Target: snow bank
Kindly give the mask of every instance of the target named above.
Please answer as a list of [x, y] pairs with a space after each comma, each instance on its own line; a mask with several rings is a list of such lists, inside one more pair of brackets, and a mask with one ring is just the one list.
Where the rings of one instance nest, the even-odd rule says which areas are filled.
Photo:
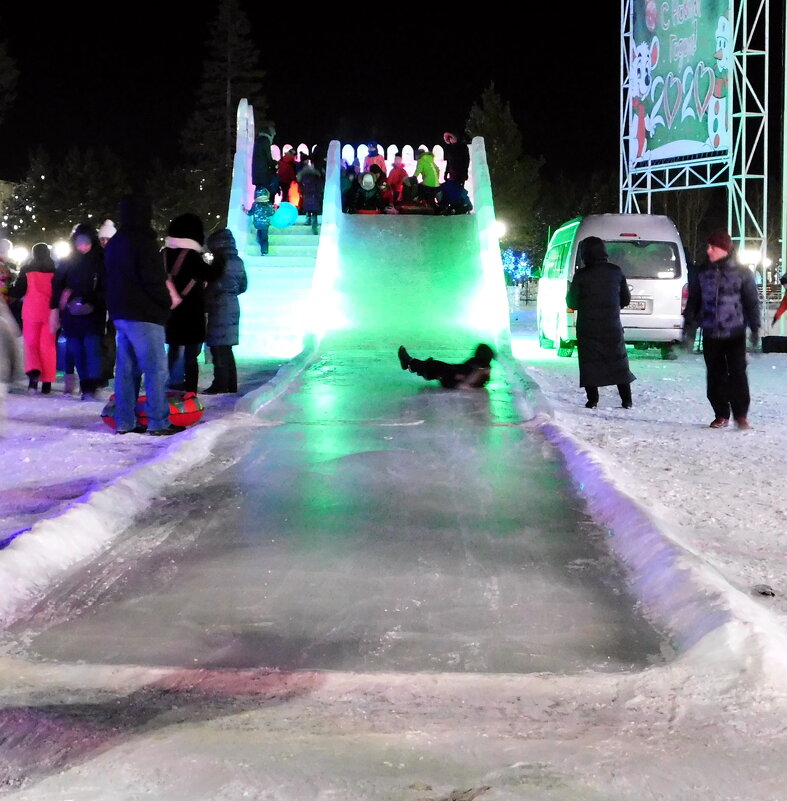
[[99, 552], [142, 511], [146, 508], [168, 482], [209, 457], [214, 445], [231, 426], [238, 425], [242, 418], [230, 417], [209, 422], [169, 440], [153, 460], [131, 469], [110, 485], [79, 498], [63, 513], [51, 519], [41, 520], [15, 539], [0, 554], [0, 623], [7, 625], [23, 602], [43, 593], [52, 582], [79, 561]]
[[[586, 502], [589, 514], [609, 532], [609, 548], [626, 566], [631, 588], [652, 620], [671, 634], [676, 648], [683, 659], [731, 663], [740, 671], [754, 671], [781, 685], [787, 684], [787, 635], [778, 618], [731, 584], [696, 551], [685, 545], [667, 522], [650, 512], [624, 488], [621, 473], [601, 448], [595, 447], [582, 439], [571, 425], [559, 419], [550, 401], [558, 396], [534, 384], [526, 365], [503, 357], [500, 362], [506, 372], [523, 416], [533, 430], [539, 432], [561, 455], [577, 491]], [[638, 463], [638, 468], [647, 476], [654, 467]], [[595, 418], [601, 427], [607, 422]]]

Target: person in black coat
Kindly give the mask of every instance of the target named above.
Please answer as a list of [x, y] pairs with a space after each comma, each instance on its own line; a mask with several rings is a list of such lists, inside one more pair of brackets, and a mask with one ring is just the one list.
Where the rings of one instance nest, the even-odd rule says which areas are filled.
[[257, 191], [262, 188], [267, 189], [272, 198], [279, 190], [279, 182], [277, 174], [277, 164], [271, 153], [271, 147], [275, 132], [273, 126], [264, 124], [261, 128], [255, 139], [252, 158], [252, 181]]
[[[198, 359], [206, 334], [205, 284], [217, 278], [221, 264], [207, 265], [201, 254], [205, 239], [202, 221], [196, 214], [187, 213], [174, 218], [169, 225], [163, 255], [168, 276], [176, 294], [174, 307], [166, 325], [166, 340], [168, 347], [168, 361], [170, 372], [170, 387], [196, 393], [198, 389], [199, 372]], [[176, 377], [174, 370], [183, 355], [185, 379], [182, 384]]]
[[248, 280], [244, 265], [238, 254], [235, 240], [231, 231], [226, 228], [212, 233], [207, 240], [207, 247], [214, 257], [214, 265], [221, 271], [217, 279], [208, 285], [205, 294], [207, 317], [206, 343], [210, 347], [214, 370], [213, 382], [203, 393], [210, 394], [235, 393], [238, 389], [237, 372], [233, 349], [239, 342], [240, 307], [238, 296], [247, 290]]
[[103, 375], [102, 364], [102, 339], [105, 333], [107, 313], [105, 295], [105, 281], [103, 252], [96, 231], [91, 225], [85, 223], [75, 226], [70, 239], [75, 252], [58, 265], [53, 281], [51, 307], [54, 311], [52, 327], [54, 331], [58, 322], [66, 337], [68, 356], [73, 359], [79, 379], [82, 400], [96, 400], [95, 394]]
[[421, 360], [411, 357], [403, 345], [398, 348], [398, 357], [402, 370], [408, 370], [420, 376], [426, 380], [438, 380], [444, 388], [458, 388], [467, 389], [484, 387], [488, 381], [491, 373], [491, 361], [494, 357], [494, 352], [491, 347], [482, 343], [477, 346], [471, 358], [462, 363], [449, 363], [431, 358]]
[[[183, 431], [185, 427], [172, 424], [169, 417], [169, 404], [166, 397], [167, 365], [165, 347], [165, 327], [173, 300], [167, 286], [167, 275], [151, 224], [151, 204], [147, 197], [129, 194], [120, 200], [120, 229], [107, 243], [105, 254], [107, 304], [110, 318], [116, 327], [117, 356], [114, 385], [116, 434], [146, 433], [156, 436], [167, 436]], [[139, 424], [135, 413], [141, 381], [144, 376], [148, 426]]]
[[630, 292], [621, 268], [609, 262], [605, 243], [599, 237], [588, 237], [579, 243], [579, 255], [585, 267], [577, 270], [566, 297], [567, 306], [577, 312], [577, 338], [580, 386], [585, 388], [587, 397], [586, 408], [596, 408], [599, 398], [598, 386], [616, 385], [624, 408], [632, 408], [631, 383], [636, 378], [630, 371], [619, 310], [630, 303]]
[[443, 137], [445, 144], [444, 151], [446, 162], [445, 180], [452, 180], [463, 187], [468, 178], [470, 158], [468, 146], [463, 140], [452, 133], [446, 132]]

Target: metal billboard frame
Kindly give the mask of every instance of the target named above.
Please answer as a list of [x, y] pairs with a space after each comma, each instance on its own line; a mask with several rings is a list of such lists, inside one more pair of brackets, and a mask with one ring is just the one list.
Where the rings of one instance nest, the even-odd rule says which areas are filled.
[[688, 189], [723, 187], [727, 190], [728, 208], [728, 229], [739, 250], [756, 250], [760, 253], [759, 263], [764, 260], [767, 237], [769, 49], [769, 0], [731, 0], [734, 39], [731, 75], [730, 110], [731, 151], [726, 158], [694, 158], [667, 164], [649, 165], [632, 169], [629, 163], [628, 145], [631, 134], [628, 110], [630, 105], [629, 56], [633, 41], [633, 0], [621, 0], [620, 129], [620, 176], [619, 209], [622, 213], [651, 213], [653, 194], [661, 192]]

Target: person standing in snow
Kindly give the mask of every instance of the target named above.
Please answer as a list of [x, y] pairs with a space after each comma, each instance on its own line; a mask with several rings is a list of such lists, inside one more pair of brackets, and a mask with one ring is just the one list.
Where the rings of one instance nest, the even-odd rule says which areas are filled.
[[236, 243], [231, 231], [226, 228], [214, 232], [208, 237], [206, 245], [214, 259], [214, 264], [220, 273], [214, 282], [209, 283], [205, 291], [205, 301], [207, 316], [205, 343], [210, 347], [214, 370], [214, 376], [211, 385], [204, 390], [204, 394], [236, 393], [238, 388], [237, 369], [232, 347], [239, 343], [240, 307], [238, 296], [247, 290], [248, 280], [243, 261], [238, 256]]
[[[176, 292], [176, 303], [166, 323], [166, 337], [171, 388], [197, 393], [199, 377], [198, 358], [205, 340], [206, 326], [205, 287], [208, 282], [215, 280], [220, 270], [220, 264], [208, 265], [201, 255], [205, 239], [203, 223], [198, 214], [184, 213], [174, 218], [169, 225], [163, 251], [163, 258], [170, 281]], [[184, 364], [185, 380], [181, 386], [176, 373], [176, 366], [182, 354]]]
[[6, 418], [5, 401], [9, 385], [15, 380], [18, 369], [18, 356], [16, 343], [20, 333], [12, 314], [4, 302], [0, 302], [0, 437], [4, 436]]
[[8, 304], [18, 325], [22, 327], [21, 312], [18, 301], [9, 294], [10, 287], [17, 273], [17, 265], [11, 260], [10, 255], [12, 248], [12, 244], [10, 240], [4, 238], [0, 240], [0, 299]]
[[[114, 376], [114, 369], [116, 358], [116, 332], [113, 322], [107, 317], [105, 334], [102, 340], [102, 377], [99, 383], [99, 388], [106, 388]], [[114, 222], [107, 218], [98, 230], [99, 242], [104, 249], [109, 241], [117, 232]]]
[[688, 299], [684, 313], [684, 344], [693, 343], [697, 328], [702, 328], [707, 381], [707, 396], [715, 415], [709, 427], [718, 429], [728, 427], [731, 412], [738, 429], [745, 430], [751, 428], [747, 418], [750, 402], [746, 357], [746, 328], [750, 330], [751, 347], [757, 347], [761, 324], [759, 300], [756, 285], [751, 270], [737, 263], [731, 237], [726, 230], [717, 230], [708, 238], [706, 252], [708, 261], [698, 268], [689, 287]]
[[[117, 331], [117, 361], [115, 375], [115, 417], [117, 434], [133, 433], [166, 436], [184, 431], [185, 427], [171, 424], [166, 389], [168, 371], [165, 347], [165, 326], [174, 302], [167, 285], [167, 273], [156, 242], [156, 234], [151, 225], [151, 203], [145, 196], [128, 195], [120, 203], [120, 226], [118, 232], [107, 244], [105, 258], [108, 311]], [[144, 377], [148, 424], [147, 428], [136, 421], [135, 409], [142, 375]]]
[[630, 371], [619, 310], [630, 303], [630, 292], [621, 268], [608, 262], [608, 252], [602, 239], [590, 236], [579, 242], [579, 255], [585, 267], [577, 270], [566, 297], [567, 306], [577, 312], [576, 325], [580, 386], [585, 388], [587, 399], [586, 408], [596, 408], [599, 400], [598, 387], [616, 385], [620, 396], [622, 408], [632, 408], [631, 382], [636, 378]]
[[56, 343], [56, 332], [50, 328], [50, 308], [53, 290], [53, 281], [56, 269], [47, 244], [38, 243], [33, 246], [31, 259], [23, 265], [16, 280], [9, 290], [10, 296], [22, 300], [23, 337], [24, 345], [24, 368], [29, 380], [28, 391], [34, 394], [38, 389], [38, 381], [42, 381], [41, 390], [42, 394], [49, 394], [56, 377], [57, 362]]
[[96, 400], [96, 392], [102, 379], [102, 365], [101, 342], [106, 329], [107, 313], [104, 294], [105, 284], [104, 254], [95, 229], [88, 223], [79, 223], [71, 234], [72, 254], [59, 263], [52, 284], [52, 295], [50, 304], [52, 311], [52, 327], [56, 331], [58, 321], [66, 337], [68, 355], [75, 365], [80, 384], [81, 399], [85, 401]]

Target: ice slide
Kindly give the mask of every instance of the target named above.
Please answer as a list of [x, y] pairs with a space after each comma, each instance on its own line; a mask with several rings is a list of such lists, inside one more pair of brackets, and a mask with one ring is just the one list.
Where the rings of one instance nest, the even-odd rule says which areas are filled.
[[[461, 355], [483, 340], [497, 349], [508, 349], [509, 337], [508, 307], [495, 225], [494, 209], [483, 140], [477, 137], [471, 145], [474, 214], [450, 217], [399, 215], [346, 215], [341, 212], [340, 176], [341, 160], [339, 141], [329, 146], [323, 217], [310, 291], [294, 290], [289, 301], [282, 293], [283, 270], [264, 272], [264, 259], [249, 260], [250, 288], [242, 298], [241, 340], [253, 325], [253, 349], [241, 342], [241, 350], [248, 356], [291, 356], [306, 347], [324, 354], [333, 350], [395, 350], [402, 343], [415, 351], [453, 358]], [[246, 252], [249, 233], [248, 220], [239, 208], [252, 194], [250, 175], [253, 140], [253, 114], [242, 102], [239, 111], [239, 133], [228, 222], [242, 254]], [[279, 304], [292, 304], [285, 314], [291, 331], [268, 336], [260, 330], [267, 316], [273, 317], [270, 301], [274, 291]], [[289, 352], [273, 352], [286, 341]]]

